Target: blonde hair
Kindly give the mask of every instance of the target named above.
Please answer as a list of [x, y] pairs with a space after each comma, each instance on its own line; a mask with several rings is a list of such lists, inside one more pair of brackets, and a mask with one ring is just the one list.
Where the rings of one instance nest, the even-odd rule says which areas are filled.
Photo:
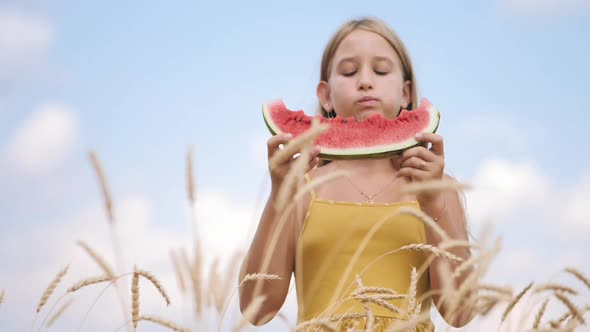
[[[359, 29], [376, 33], [384, 38], [394, 49], [400, 58], [403, 69], [403, 79], [411, 81], [411, 99], [407, 109], [410, 110], [416, 108], [418, 103], [418, 94], [417, 83], [414, 76], [414, 72], [411, 60], [407, 49], [395, 31], [394, 31], [383, 21], [377, 18], [371, 17], [364, 17], [347, 21], [336, 31], [328, 42], [324, 50], [321, 63], [320, 76], [320, 80], [327, 82], [331, 72], [331, 67], [333, 58], [336, 51], [341, 42], [354, 30]], [[328, 113], [320, 103], [318, 111], [323, 117], [328, 117]]]

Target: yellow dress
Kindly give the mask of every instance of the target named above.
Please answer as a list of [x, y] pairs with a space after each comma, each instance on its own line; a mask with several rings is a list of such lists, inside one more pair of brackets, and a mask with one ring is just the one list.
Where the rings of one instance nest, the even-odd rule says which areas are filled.
[[[297, 241], [295, 276], [298, 307], [298, 315], [297, 324], [328, 319], [337, 324], [339, 330], [345, 331], [349, 328], [364, 329], [369, 320], [366, 308], [367, 303], [372, 313], [373, 331], [384, 331], [396, 321], [407, 320], [408, 299], [392, 299], [382, 300], [395, 307], [374, 303], [362, 302], [352, 294], [359, 287], [357, 274], [363, 287], [375, 287], [386, 288], [400, 294], [409, 294], [412, 266], [419, 270], [427, 256], [421, 252], [404, 250], [391, 254], [386, 254], [406, 245], [425, 242], [425, 232], [423, 223], [417, 218], [407, 214], [392, 215], [401, 207], [412, 207], [419, 208], [417, 201], [393, 203], [363, 203], [336, 201], [318, 199], [312, 190], [310, 204]], [[429, 289], [428, 270], [418, 279], [415, 297], [419, 297]], [[416, 325], [415, 332], [434, 331], [433, 322], [429, 319]], [[430, 312], [431, 302], [429, 297], [421, 303], [421, 312]], [[310, 331], [323, 331], [318, 324], [311, 324]], [[396, 313], [393, 309], [400, 309], [400, 313]]]

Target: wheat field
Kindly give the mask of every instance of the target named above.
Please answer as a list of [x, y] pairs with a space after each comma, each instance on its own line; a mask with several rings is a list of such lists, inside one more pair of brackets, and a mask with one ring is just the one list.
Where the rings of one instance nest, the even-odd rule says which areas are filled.
[[[31, 319], [31, 331], [49, 330], [62, 319], [66, 320], [79, 292], [87, 291], [97, 296], [84, 317], [76, 317], [80, 322], [78, 330], [82, 331], [88, 315], [101, 310], [101, 306], [116, 306], [121, 312], [122, 319], [118, 331], [142, 331], [147, 326], [159, 326], [162, 330], [183, 331], [201, 331], [203, 327], [193, 329], [183, 325], [188, 321], [208, 321], [206, 331], [229, 331], [256, 330], [245, 318], [256, 314], [265, 298], [259, 295], [241, 315], [235, 304], [238, 288], [245, 283], [279, 280], [278, 276], [265, 273], [248, 274], [242, 280], [238, 280], [239, 267], [244, 251], [239, 249], [229, 257], [208, 257], [207, 248], [203, 247], [197, 221], [191, 217], [192, 233], [192, 248], [182, 248], [170, 251], [170, 265], [176, 278], [176, 285], [164, 285], [156, 275], [135, 264], [124, 266], [118, 258], [126, 249], [114, 227], [118, 222], [106, 175], [97, 155], [91, 151], [88, 158], [97, 178], [107, 221], [104, 226], [111, 229], [111, 241], [116, 257], [106, 257], [92, 247], [86, 239], [81, 239], [76, 243], [79, 250], [90, 258], [103, 273], [89, 276], [68, 285], [64, 280], [73, 267], [66, 263], [56, 269], [55, 275], [39, 298], [39, 303], [30, 303], [35, 312]], [[404, 251], [422, 252], [429, 258], [423, 266], [415, 267], [409, 276], [410, 288], [403, 294], [390, 289], [365, 286], [361, 277], [357, 276], [348, 300], [353, 299], [365, 305], [366, 324], [360, 327], [349, 327], [348, 331], [372, 331], [379, 321], [370, 310], [369, 302], [406, 317], [390, 327], [387, 331], [412, 331], [417, 324], [429, 318], [429, 312], [422, 313], [420, 309], [425, 298], [435, 295], [431, 293], [416, 297], [416, 284], [434, 258], [442, 258], [447, 264], [440, 265], [442, 269], [450, 269], [451, 263], [456, 267], [453, 273], [447, 270], [445, 284], [439, 297], [449, 309], [448, 315], [451, 320], [466, 306], [475, 310], [473, 321], [463, 329], [452, 329], [443, 323], [437, 325], [437, 330], [493, 331], [581, 331], [588, 328], [588, 313], [590, 309], [590, 278], [573, 266], [555, 267], [555, 279], [543, 281], [537, 280], [520, 287], [487, 283], [485, 279], [495, 259], [502, 250], [502, 239], [494, 235], [490, 228], [485, 228], [475, 241], [465, 242], [452, 240], [430, 217], [415, 209], [402, 209], [394, 213], [415, 215], [444, 239], [438, 246], [415, 244], [402, 247], [388, 254]], [[156, 297], [163, 308], [178, 305], [179, 301], [169, 295], [168, 287], [178, 287], [186, 298], [190, 299], [190, 316], [182, 322], [176, 322], [165, 315], [146, 311], [142, 303], [148, 297]], [[302, 174], [307, 149], [303, 149], [301, 165], [291, 170], [289, 184], [276, 208], [284, 214], [290, 213], [296, 199], [317, 185], [343, 174], [335, 174], [302, 187], [295, 185]], [[339, 331], [338, 324], [341, 320], [358, 314], [337, 315], [326, 312], [320, 317], [295, 325], [280, 312], [275, 319], [285, 321], [284, 329], [294, 331]], [[189, 148], [186, 158], [186, 196], [189, 209], [194, 210], [198, 199], [192, 153]], [[437, 182], [415, 185], [404, 190], [415, 192], [426, 190], [464, 190], [470, 187], [464, 184]], [[467, 246], [472, 252], [472, 256], [467, 262], [454, 255], [449, 249]], [[10, 296], [11, 290], [0, 287], [0, 318], [4, 306], [11, 305], [5, 299]], [[114, 290], [117, 296], [107, 301], [96, 302], [108, 288]], [[309, 137], [288, 144], [300, 145], [286, 147], [284, 152], [310, 144]], [[406, 309], [397, 307], [389, 301], [403, 298], [408, 304]], [[454, 281], [461, 276], [466, 277], [459, 288], [452, 287]], [[224, 268], [221, 264], [222, 258], [228, 262]]]

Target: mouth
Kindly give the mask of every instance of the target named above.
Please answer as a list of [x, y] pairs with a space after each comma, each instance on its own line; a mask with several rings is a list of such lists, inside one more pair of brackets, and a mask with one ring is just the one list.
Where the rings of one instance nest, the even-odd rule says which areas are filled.
[[367, 96], [365, 97], [363, 97], [358, 100], [357, 99], [357, 103], [363, 107], [370, 107], [377, 106], [378, 104], [378, 99], [373, 97]]

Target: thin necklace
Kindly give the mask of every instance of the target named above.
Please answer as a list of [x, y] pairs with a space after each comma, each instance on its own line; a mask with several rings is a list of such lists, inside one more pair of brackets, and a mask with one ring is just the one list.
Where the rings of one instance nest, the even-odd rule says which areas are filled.
[[374, 203], [373, 198], [377, 196], [377, 195], [381, 193], [393, 183], [396, 178], [395, 176], [388, 184], [383, 187], [377, 192], [372, 195], [368, 195], [362, 191], [359, 187], [352, 182], [348, 176], [347, 177], [348, 181], [354, 186], [361, 195], [367, 198], [367, 203]]

